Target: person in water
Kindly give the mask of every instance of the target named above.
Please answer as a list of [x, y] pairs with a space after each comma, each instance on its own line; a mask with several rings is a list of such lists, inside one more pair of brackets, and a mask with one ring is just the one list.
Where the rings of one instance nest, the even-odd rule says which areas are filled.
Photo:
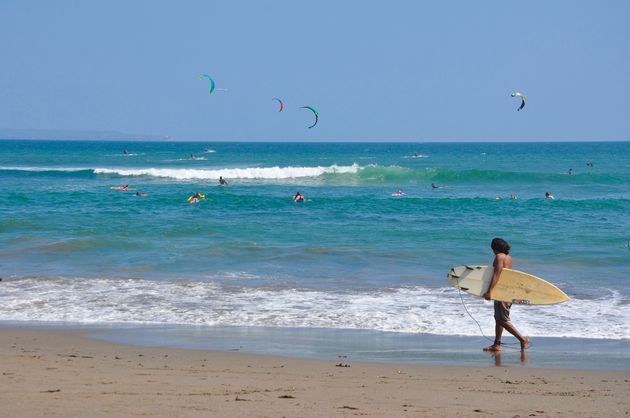
[[434, 183], [431, 184], [432, 188], [432, 189], [436, 189], [440, 187], [438, 186]]
[[398, 197], [402, 197], [406, 195], [403, 191], [399, 189], [397, 192], [391, 194], [391, 196]]
[[188, 198], [189, 203], [196, 203], [200, 201], [198, 200], [205, 198], [200, 192], [195, 192], [193, 195]]
[[[494, 301], [495, 339], [491, 346], [484, 348], [484, 351], [493, 352], [497, 352], [501, 351], [501, 342], [503, 330], [506, 330], [520, 341], [521, 351], [529, 347], [530, 340], [522, 335], [512, 324], [510, 318], [510, 313], [511, 303]], [[500, 238], [494, 238], [491, 243], [491, 248], [495, 255], [493, 266], [494, 270], [491, 282], [487, 292], [483, 295], [486, 300], [492, 300], [492, 292], [497, 283], [504, 268], [512, 268], [512, 258], [509, 254], [511, 248], [507, 241]]]
[[129, 185], [126, 185], [122, 186], [112, 186], [111, 189], [114, 190], [120, 190], [125, 191], [129, 190]]
[[303, 202], [305, 200], [303, 195], [300, 194], [300, 192], [296, 192], [295, 196], [293, 198], [294, 202]]
[[548, 192], [547, 193], [546, 191], [545, 196], [547, 199], [551, 199], [551, 200], [555, 199], [553, 195]]
[[220, 185], [228, 185], [227, 181], [221, 176], [220, 175], [219, 181]]

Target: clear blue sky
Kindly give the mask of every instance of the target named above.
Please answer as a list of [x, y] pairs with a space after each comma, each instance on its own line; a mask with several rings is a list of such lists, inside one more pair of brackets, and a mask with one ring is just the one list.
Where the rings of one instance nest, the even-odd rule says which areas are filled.
[[[630, 1], [588, 1], [572, 0], [508, 1], [282, 1], [67, 1], [0, 0], [0, 128], [105, 130], [166, 135], [181, 139], [224, 140], [357, 140], [465, 141], [470, 140], [630, 140]], [[206, 82], [197, 78], [200, 73], [211, 74], [220, 89], [209, 96]], [[320, 110], [320, 125], [307, 130], [313, 116], [301, 106], [310, 105]], [[526, 109], [517, 113], [518, 100], [509, 94], [517, 89], [527, 96]], [[272, 97], [283, 97], [287, 108], [280, 114]]]

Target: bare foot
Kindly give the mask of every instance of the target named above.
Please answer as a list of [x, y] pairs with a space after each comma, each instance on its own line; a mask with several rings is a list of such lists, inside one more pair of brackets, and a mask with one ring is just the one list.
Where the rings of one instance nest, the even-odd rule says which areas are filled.
[[493, 344], [493, 345], [483, 348], [483, 351], [488, 352], [500, 352], [501, 350], [501, 346], [499, 345]]
[[525, 350], [529, 348], [530, 346], [530, 339], [526, 337], [525, 338], [523, 342], [521, 342], [521, 350]]

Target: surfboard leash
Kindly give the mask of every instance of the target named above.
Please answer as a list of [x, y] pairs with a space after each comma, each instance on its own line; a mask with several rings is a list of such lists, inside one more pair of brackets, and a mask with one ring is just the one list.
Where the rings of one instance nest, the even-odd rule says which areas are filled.
[[[457, 287], [461, 303], [469, 317], [476, 323], [479, 329], [481, 334], [485, 339], [494, 343], [496, 342], [496, 340], [485, 335], [482, 328], [480, 324], [469, 311], [463, 299], [461, 289], [459, 285], [459, 277], [456, 277], [458, 286]], [[516, 345], [518, 343], [508, 343], [500, 342], [500, 346], [504, 346], [507, 348], [518, 349], [515, 347], [511, 347]]]

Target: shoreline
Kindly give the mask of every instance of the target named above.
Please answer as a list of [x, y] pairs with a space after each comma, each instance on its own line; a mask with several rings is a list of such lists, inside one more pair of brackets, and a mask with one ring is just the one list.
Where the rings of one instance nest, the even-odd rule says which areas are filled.
[[343, 358], [352, 361], [386, 364], [473, 367], [485, 367], [500, 366], [526, 368], [592, 370], [630, 370], [630, 341], [574, 338], [532, 337], [532, 347], [522, 353], [515, 339], [507, 334], [504, 339], [505, 347], [498, 355], [481, 351], [493, 341], [482, 336], [440, 335], [405, 333], [352, 329], [269, 327], [166, 325], [118, 324], [94, 324], [0, 321], [0, 330], [24, 330], [78, 333], [87, 338], [111, 343], [137, 347], [211, 351], [216, 352], [238, 352], [246, 354], [329, 361]]
[[82, 416], [89, 410], [89, 416], [309, 416], [453, 416], [457, 415], [544, 416], [620, 416], [630, 409], [627, 395], [630, 385], [629, 373], [621, 371], [452, 366], [355, 362], [351, 359], [317, 360], [201, 350], [133, 346], [97, 340], [86, 336], [87, 330], [47, 330], [2, 327], [0, 331], [0, 364], [2, 384], [0, 401], [7, 416], [35, 417], [40, 416]]

